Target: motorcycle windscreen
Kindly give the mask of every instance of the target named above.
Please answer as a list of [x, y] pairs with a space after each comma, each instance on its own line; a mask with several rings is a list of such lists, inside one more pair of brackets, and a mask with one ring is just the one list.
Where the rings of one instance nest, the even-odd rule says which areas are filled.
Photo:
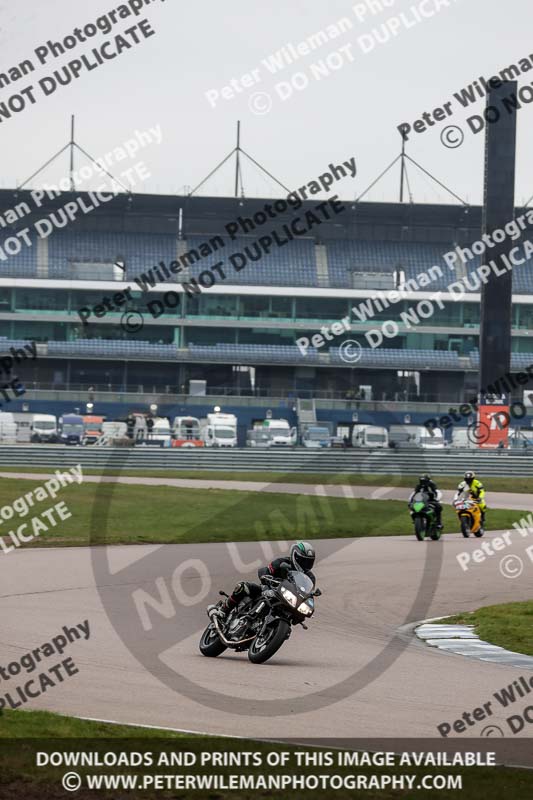
[[429, 501], [429, 496], [427, 493], [423, 492], [417, 492], [413, 497], [411, 502], [413, 503], [417, 502], [420, 503], [424, 503], [426, 506]]
[[289, 580], [294, 583], [298, 590], [301, 595], [310, 594], [314, 589], [314, 585], [312, 581], [308, 576], [301, 572], [297, 571], [291, 571], [288, 575]]

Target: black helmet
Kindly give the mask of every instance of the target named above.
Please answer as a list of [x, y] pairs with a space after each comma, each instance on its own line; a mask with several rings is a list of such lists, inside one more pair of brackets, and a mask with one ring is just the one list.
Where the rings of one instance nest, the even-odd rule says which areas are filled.
[[475, 477], [475, 472], [471, 471], [466, 471], [464, 474], [464, 478], [468, 485], [470, 485], [474, 479]]
[[300, 541], [291, 546], [290, 557], [294, 568], [301, 571], [307, 571], [312, 569], [315, 561], [315, 550], [308, 542]]
[[421, 484], [426, 485], [430, 482], [431, 482], [431, 475], [427, 474], [424, 474], [420, 476], [419, 481]]

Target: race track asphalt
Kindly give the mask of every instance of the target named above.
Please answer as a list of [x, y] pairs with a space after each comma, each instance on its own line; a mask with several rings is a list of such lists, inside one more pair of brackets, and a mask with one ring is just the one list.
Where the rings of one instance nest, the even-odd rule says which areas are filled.
[[[210, 544], [19, 550], [0, 556], [0, 665], [5, 665], [58, 634], [62, 628], [89, 619], [91, 639], [70, 644], [62, 657], [72, 656], [80, 672], [24, 706], [93, 718], [203, 732], [264, 738], [355, 737], [431, 737], [439, 734], [436, 727], [492, 700], [492, 714], [470, 726], [460, 737], [479, 736], [486, 725], [495, 723], [510, 737], [505, 718], [528, 704], [525, 698], [506, 711], [495, 702], [492, 695], [525, 671], [434, 651], [413, 638], [408, 623], [491, 604], [531, 598], [533, 562], [525, 553], [529, 541], [516, 533], [511, 546], [462, 571], [456, 555], [479, 548], [480, 541], [446, 533], [440, 542], [418, 542], [412, 537], [317, 540], [318, 561], [316, 571], [323, 594], [307, 631], [297, 627], [276, 656], [266, 665], [252, 665], [245, 654], [226, 653], [214, 660], [200, 655], [197, 642], [207, 622], [205, 607], [222, 588], [230, 591], [236, 580], [255, 577], [254, 565], [279, 552], [279, 543]], [[500, 568], [503, 556], [520, 554], [524, 571], [516, 578], [505, 577]], [[490, 497], [493, 505], [524, 508], [533, 507], [528, 495]], [[0, 682], [0, 693], [27, 679], [26, 674]], [[40, 670], [60, 661], [55, 655], [42, 663]], [[388, 490], [383, 496], [405, 496], [405, 490]], [[364, 496], [376, 496], [376, 489], [363, 488]], [[483, 541], [491, 542], [498, 532], [489, 532]], [[532, 734], [527, 724], [521, 735]]]

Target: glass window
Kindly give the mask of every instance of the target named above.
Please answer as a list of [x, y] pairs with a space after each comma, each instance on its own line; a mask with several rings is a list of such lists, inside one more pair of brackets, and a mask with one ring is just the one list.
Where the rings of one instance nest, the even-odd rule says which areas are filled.
[[67, 337], [68, 323], [60, 323], [44, 321], [17, 321], [13, 323], [13, 337], [17, 339], [23, 339], [34, 340], [40, 342], [46, 342], [50, 340], [57, 341], [66, 341]]
[[103, 291], [90, 291], [82, 290], [80, 291], [71, 291], [71, 305], [72, 309], [76, 309], [87, 306], [92, 307], [102, 303]]
[[[17, 288], [15, 291], [15, 310], [67, 311], [68, 305], [68, 291], [59, 289], [25, 289]], [[79, 307], [83, 306], [82, 302]]]
[[197, 296], [187, 297], [186, 304], [188, 316], [230, 317], [236, 317], [238, 313], [238, 296], [232, 296], [214, 295], [206, 293]]
[[184, 335], [186, 342], [184, 346], [191, 344], [210, 346], [216, 346], [217, 343], [235, 343], [235, 332], [230, 328], [203, 328], [190, 326], [184, 330]]
[[348, 315], [348, 304], [346, 300], [338, 298], [324, 298], [317, 297], [313, 298], [297, 298], [295, 305], [296, 311], [295, 315], [297, 319], [310, 319], [329, 320], [336, 321]]
[[284, 345], [294, 345], [296, 337], [302, 334], [288, 330], [280, 331], [273, 330], [252, 329], [244, 330], [239, 328], [238, 333], [238, 343], [243, 344]]
[[[465, 327], [474, 327], [479, 326], [480, 322], [480, 304], [466, 303], [462, 305], [463, 313], [463, 323]], [[461, 304], [457, 304], [458, 306]]]
[[276, 296], [271, 298], [272, 317], [287, 318], [292, 318], [292, 299], [289, 297], [281, 296]]
[[264, 296], [240, 296], [240, 316], [245, 317], [268, 317], [269, 313], [270, 303], [266, 288]]
[[7, 312], [11, 310], [11, 298], [12, 294], [11, 290], [7, 290], [1, 287], [0, 292], [0, 311]]
[[533, 329], [533, 306], [529, 305], [518, 305], [519, 323], [519, 327], [528, 330]]

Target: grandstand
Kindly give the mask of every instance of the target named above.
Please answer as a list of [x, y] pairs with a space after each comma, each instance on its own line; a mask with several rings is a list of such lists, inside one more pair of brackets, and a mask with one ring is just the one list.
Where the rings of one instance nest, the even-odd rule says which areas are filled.
[[[344, 212], [307, 235], [276, 247], [236, 272], [228, 262], [232, 252], [253, 253], [256, 240], [315, 206], [310, 202], [270, 221], [252, 234], [229, 240], [224, 226], [239, 216], [251, 216], [269, 201], [256, 199], [128, 195], [120, 195], [65, 229], [57, 229], [45, 240], [32, 236], [33, 245], [0, 261], [0, 332], [3, 350], [28, 338], [38, 343], [39, 358], [23, 377], [35, 391], [45, 390], [85, 392], [88, 387], [107, 387], [115, 393], [137, 392], [139, 387], [150, 385], [155, 392], [187, 396], [189, 380], [206, 379], [208, 395], [284, 398], [290, 407], [297, 397], [328, 397], [336, 401], [363, 395], [379, 400], [440, 398], [444, 402], [458, 402], [471, 393], [479, 363], [479, 296], [471, 292], [460, 298], [445, 298], [444, 307], [415, 327], [401, 324], [401, 312], [478, 267], [480, 258], [451, 271], [442, 256], [458, 245], [464, 247], [481, 237], [481, 208], [387, 203], [346, 203]], [[528, 341], [533, 305], [533, 273], [529, 262], [514, 271], [513, 369], [533, 362], [533, 347]], [[414, 280], [435, 265], [443, 272], [420, 292], [408, 292], [404, 298], [365, 321], [352, 309], [403, 282]], [[144, 295], [133, 280], [163, 261], [166, 265], [189, 253], [187, 269]], [[351, 330], [303, 354], [295, 344], [298, 337], [312, 338], [322, 327], [349, 318]], [[131, 301], [82, 325], [77, 310], [92, 306], [130, 286]], [[227, 277], [199, 294], [187, 290], [187, 284], [222, 261]], [[371, 350], [364, 334], [390, 319], [400, 324], [400, 334]], [[54, 212], [72, 198], [66, 192], [18, 224], [21, 229]], [[344, 340], [355, 340], [364, 348], [356, 365], [343, 360], [340, 348]], [[144, 314], [144, 328], [130, 333], [120, 325], [125, 310]], [[190, 256], [210, 237], [221, 236], [224, 246], [200, 260]], [[27, 198], [25, 191], [0, 190], [0, 202], [6, 209]], [[146, 304], [157, 299], [165, 311], [154, 319]], [[0, 229], [0, 248], [17, 228]], [[165, 304], [165, 292], [177, 292], [180, 302]], [[333, 419], [336, 413], [334, 402], [323, 413]]]

